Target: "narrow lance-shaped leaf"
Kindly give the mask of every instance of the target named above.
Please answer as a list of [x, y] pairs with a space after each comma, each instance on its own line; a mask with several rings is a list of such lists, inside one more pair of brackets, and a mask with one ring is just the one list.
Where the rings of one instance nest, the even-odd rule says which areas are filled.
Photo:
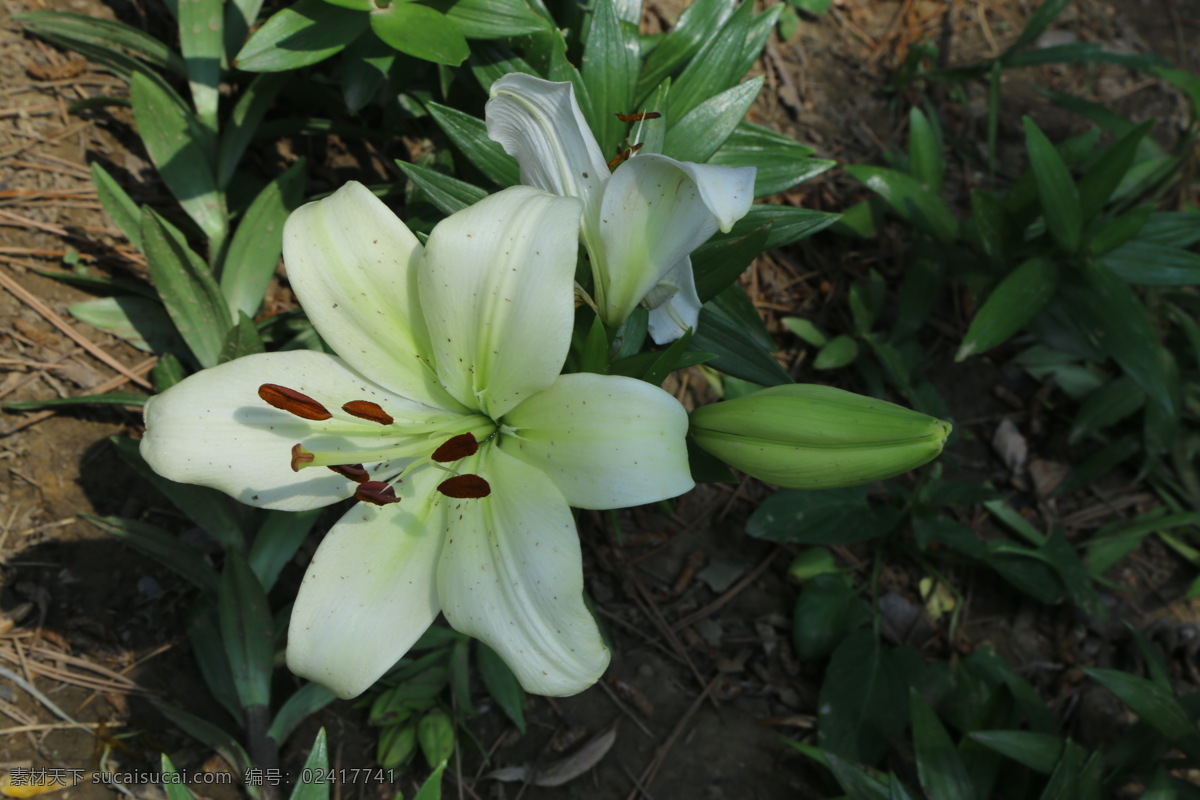
[[410, 2], [396, 2], [385, 8], [376, 8], [369, 12], [371, 30], [381, 39], [401, 52], [439, 64], [458, 66], [468, 56], [470, 51], [465, 38], [456, 25], [443, 14], [429, 7]]
[[665, 154], [684, 161], [707, 162], [710, 158], [732, 134], [744, 117], [760, 91], [764, 80], [761, 75], [710, 98], [694, 108], [668, 128], [664, 150]]
[[135, 520], [112, 516], [100, 517], [84, 514], [83, 518], [100, 530], [120, 541], [124, 542], [166, 566], [204, 591], [215, 592], [217, 587], [217, 575], [206, 562], [203, 553], [186, 544], [178, 538], [155, 526]]
[[432, 117], [453, 142], [480, 171], [502, 188], [518, 184], [520, 180], [519, 168], [515, 159], [503, 150], [502, 146], [488, 137], [485, 122], [464, 112], [431, 101], [427, 106]]
[[237, 54], [234, 64], [237, 68], [252, 72], [283, 72], [319, 62], [340, 51], [367, 29], [370, 24], [368, 15], [326, 3], [322, 0], [299, 0], [294, 5], [276, 12], [254, 33]]
[[897, 214], [946, 244], [953, 242], [957, 234], [957, 222], [946, 203], [935, 193], [915, 178], [902, 172], [885, 168], [862, 165], [846, 166], [847, 172], [882, 197]]
[[226, 303], [205, 263], [189, 249], [177, 230], [173, 230], [147, 205], [143, 210], [141, 232], [149, 269], [169, 314], [179, 332], [202, 367], [214, 366], [218, 361], [225, 335], [232, 323]]
[[282, 229], [288, 215], [299, 206], [302, 199], [306, 178], [306, 161], [302, 158], [288, 170], [265, 186], [245, 212], [231, 241], [220, 277], [220, 288], [231, 314], [235, 315], [240, 312], [252, 317], [257, 313], [282, 252]]
[[220, 73], [224, 47], [223, 29], [224, 25], [223, 0], [178, 0], [178, 20], [180, 45], [187, 69], [190, 89], [199, 122], [212, 132], [216, 133], [219, 96]]
[[[318, 732], [309, 754], [303, 766], [302, 774], [317, 775], [323, 774], [328, 768], [328, 760], [327, 745], [325, 729], [321, 728]], [[324, 781], [298, 781], [289, 800], [327, 800], [329, 793], [329, 783]]]
[[940, 144], [935, 130], [921, 110], [914, 106], [909, 114], [909, 167], [912, 174], [936, 193], [941, 190], [945, 166], [940, 153]]
[[291, 74], [266, 73], [256, 76], [242, 94], [231, 113], [219, 142], [217, 162], [217, 184], [223, 189], [228, 185], [248, 145], [257, 131], [265, 113], [279, 91], [290, 80]]
[[920, 784], [932, 800], [973, 800], [975, 794], [972, 782], [956, 749], [945, 728], [934, 712], [915, 689], [910, 689], [910, 703], [916, 764]]
[[260, 583], [244, 559], [238, 553], [228, 553], [219, 588], [218, 603], [221, 632], [240, 701], [246, 710], [258, 706], [268, 706], [270, 699], [270, 684], [273, 671], [273, 626], [268, 601]]
[[1042, 211], [1048, 230], [1061, 247], [1072, 253], [1078, 251], [1082, 241], [1083, 219], [1079, 192], [1062, 158], [1051, 142], [1030, 118], [1026, 117], [1024, 121], [1028, 154], [1037, 186]]
[[588, 88], [594, 117], [587, 118], [603, 152], [612, 155], [613, 149], [620, 146], [626, 126], [614, 114], [632, 112], [638, 69], [638, 57], [639, 47], [636, 27], [623, 22], [618, 16], [615, 2], [601, 2], [595, 4], [583, 58], [582, 77]]
[[131, 79], [130, 94], [139, 133], [153, 162], [169, 188], [188, 214], [213, 243], [218, 244], [224, 240], [227, 230], [227, 215], [223, 193], [218, 190], [215, 177], [215, 140], [211, 131], [201, 125], [182, 101], [139, 72]]
[[976, 352], [984, 352], [1004, 342], [1018, 331], [1043, 308], [1057, 290], [1060, 270], [1052, 260], [1033, 258], [1023, 263], [999, 284], [976, 314], [956, 355], [955, 360], [960, 362]]

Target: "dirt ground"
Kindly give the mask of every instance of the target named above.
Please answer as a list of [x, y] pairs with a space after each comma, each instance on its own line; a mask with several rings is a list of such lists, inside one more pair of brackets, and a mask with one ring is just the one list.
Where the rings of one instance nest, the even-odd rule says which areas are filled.
[[[743, 522], [769, 489], [747, 482], [705, 487], [677, 501], [673, 515], [651, 508], [623, 512], [620, 542], [598, 516], [581, 516], [589, 589], [616, 647], [606, 682], [573, 699], [531, 699], [528, 734], [516, 738], [497, 708], [482, 713], [476, 729], [493, 762], [466, 751], [455, 762], [448, 796], [551, 798], [667, 798], [786, 798], [823, 796], [821, 777], [779, 738], [813, 739], [819, 670], [797, 662], [790, 649], [790, 614], [796, 591], [785, 578], [791, 551], [746, 537]], [[223, 772], [219, 758], [163, 720], [148, 701], [157, 696], [220, 722], [189, 652], [183, 621], [194, 592], [161, 566], [95, 531], [80, 514], [120, 514], [179, 529], [186, 525], [167, 503], [122, 466], [107, 437], [139, 433], [140, 414], [120, 407], [0, 414], [0, 677], [0, 768], [153, 769], [164, 750], [181, 769]], [[143, 261], [100, 210], [87, 167], [99, 158], [138, 200], [164, 207], [168, 201], [120, 106], [71, 114], [66, 106], [85, 97], [126, 95], [123, 82], [22, 32], [7, 16], [33, 8], [67, 10], [156, 27], [158, 16], [136, 5], [106, 6], [97, 0], [10, 0], [0, 28], [0, 401], [146, 389], [148, 355], [73, 320], [66, 307], [90, 296], [36, 271], [71, 271], [77, 262], [96, 275], [144, 275]], [[1034, 4], [1008, 0], [840, 0], [826, 17], [803, 22], [792, 42], [773, 41], [760, 65], [768, 86], [752, 117], [816, 147], [819, 156], [845, 163], [883, 163], [882, 152], [903, 146], [910, 88], [891, 94], [881, 89], [916, 41], [938, 41], [949, 65], [997, 54], [1015, 37]], [[1070, 536], [1149, 507], [1153, 496], [1120, 480], [1050, 505], [1029, 499], [987, 446], [1000, 419], [1011, 418], [1054, 465], [1066, 467], [1076, 458], [1052, 423], [1038, 424], [1038, 386], [981, 358], [951, 376], [934, 370], [963, 441], [943, 459], [953, 474], [1002, 486], [1039, 521], [1063, 521]], [[1123, 633], [1086, 626], [1072, 610], [1023, 604], [987, 575], [951, 573], [973, 598], [954, 648], [961, 652], [991, 642], [1054, 699], [1072, 695], [1070, 726], [1108, 734], [1129, 720], [1109, 695], [1082, 687], [1076, 664], [1123, 665]], [[805, 364], [809, 354], [776, 320], [795, 313], [836, 328], [843, 322], [843, 290], [871, 266], [893, 280], [903, 273], [907, 245], [897, 228], [866, 244], [826, 235], [757, 261], [746, 284], [776, 334], [784, 363], [799, 380], [825, 381]], [[1005, 152], [1020, 153], [1020, 114], [1032, 112], [1054, 138], [1084, 129], [1087, 123], [1049, 106], [1032, 88], [1034, 81], [1103, 102], [1136, 120], [1158, 117], [1156, 136], [1169, 144], [1186, 112], [1179, 92], [1125, 69], [1094, 67], [1045, 67], [1006, 75], [1001, 137]], [[1200, 72], [1200, 3], [1183, 0], [1080, 0], [1046, 33], [1048, 45], [1083, 39], [1128, 52], [1157, 52], [1184, 68]], [[1147, 544], [1119, 567], [1129, 595], [1111, 599], [1137, 625], [1163, 619], [1183, 684], [1197, 685], [1185, 630], [1200, 631], [1196, 608], [1176, 598], [1185, 570], [1160, 546]], [[338, 702], [308, 722], [284, 749], [284, 765], [296, 771], [318, 725], [328, 728], [333, 767], [371, 767], [374, 747], [360, 708]], [[500, 783], [481, 777], [491, 768], [558, 761], [577, 743], [616, 727], [615, 745], [596, 767], [559, 789]], [[836, 170], [791, 192], [783, 201], [836, 212], [865, 197], [865, 189]], [[943, 104], [947, 129], [979, 138], [987, 108], [983, 87], [967, 85], [963, 103]], [[381, 164], [356, 162], [337, 141], [315, 140], [317, 183], [346, 179], [348, 168], [378, 173]], [[341, 786], [337, 798], [368, 798], [413, 792], [415, 775], [390, 784]], [[915, 601], [914, 580], [901, 562], [885, 576], [888, 589]], [[935, 363], [948, 364], [958, 339], [943, 335], [928, 342]], [[948, 185], [961, 187], [961, 202], [975, 177], [954, 158]], [[91, 800], [113, 790], [81, 783], [58, 796]], [[961, 336], [968, 317], [942, 310], [938, 328]], [[311, 547], [289, 569], [278, 592], [293, 591]], [[678, 8], [650, 1], [648, 24], [675, 17]], [[927, 654], [945, 659], [952, 649], [939, 627]], [[866, 550], [835, 547], [839, 564], [856, 565]], [[236, 797], [233, 787], [195, 786], [203, 797]], [[686, 379], [675, 387], [685, 400], [702, 382]], [[161, 797], [154, 786], [129, 785], [138, 797]], [[38, 700], [10, 679], [15, 674], [42, 692]]]

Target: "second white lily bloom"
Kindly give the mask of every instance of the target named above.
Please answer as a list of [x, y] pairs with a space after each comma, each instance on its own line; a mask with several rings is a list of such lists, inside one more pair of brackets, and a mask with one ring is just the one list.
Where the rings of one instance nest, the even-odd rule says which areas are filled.
[[522, 183], [567, 197], [577, 197], [583, 201], [581, 237], [591, 260], [595, 300], [604, 321], [609, 327], [619, 326], [640, 303], [650, 309], [649, 330], [659, 345], [679, 338], [687, 328], [695, 328], [700, 308], [689, 255], [719, 229], [726, 232], [750, 210], [756, 170], [682, 162], [660, 154], [636, 153], [611, 171], [577, 103], [570, 83], [558, 83], [515, 72], [494, 82], [486, 109], [487, 134], [519, 162]]
[[509, 188], [441, 221], [424, 245], [364, 186], [351, 182], [328, 198], [297, 209], [284, 226], [284, 255], [292, 286], [313, 325], [338, 356], [304, 350], [253, 355], [198, 372], [147, 403], [142, 455], [157, 472], [173, 480], [218, 488], [253, 506], [290, 510], [312, 509], [352, 496], [360, 499], [323, 539], [306, 574], [291, 616], [287, 660], [292, 670], [348, 698], [362, 692], [394, 664], [441, 612], [456, 629], [483, 640], [502, 656], [528, 691], [551, 695], [573, 695], [597, 681], [610, 657], [583, 597], [581, 550], [569, 506], [602, 510], [658, 501], [692, 489], [685, 445], [687, 414], [674, 398], [657, 387], [627, 377], [560, 373], [571, 337], [579, 203], [525, 187]]

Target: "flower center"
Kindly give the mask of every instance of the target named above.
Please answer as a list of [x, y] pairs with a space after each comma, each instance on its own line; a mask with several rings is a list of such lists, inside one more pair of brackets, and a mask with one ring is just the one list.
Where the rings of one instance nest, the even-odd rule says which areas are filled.
[[[438, 485], [437, 490], [446, 497], [458, 499], [486, 498], [492, 490], [486, 479], [472, 473], [459, 474], [446, 465], [474, 455], [497, 431], [497, 425], [482, 415], [457, 415], [449, 418], [417, 422], [399, 422], [380, 405], [372, 401], [354, 400], [341, 405], [341, 411], [352, 417], [387, 427], [397, 435], [397, 440], [379, 447], [356, 449], [311, 450], [299, 442], [292, 447], [290, 465], [293, 471], [315, 467], [324, 467], [358, 484], [354, 495], [356, 499], [378, 505], [401, 502], [393, 486], [415, 468], [428, 465], [454, 474]], [[274, 384], [262, 384], [257, 391], [260, 399], [275, 408], [309, 421], [327, 421], [336, 415], [318, 401], [294, 389]], [[405, 459], [411, 460], [398, 474], [386, 480], [373, 480], [366, 464], [378, 465]]]

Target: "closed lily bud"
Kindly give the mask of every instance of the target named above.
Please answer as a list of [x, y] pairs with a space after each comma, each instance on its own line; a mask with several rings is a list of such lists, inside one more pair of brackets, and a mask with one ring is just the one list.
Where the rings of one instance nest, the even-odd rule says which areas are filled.
[[823, 489], [850, 486], [891, 477], [929, 462], [940, 453], [951, 430], [951, 424], [903, 407], [826, 386], [794, 384], [765, 389], [740, 398], [697, 408], [690, 416], [690, 433], [698, 445], [724, 462], [752, 476], [783, 487], [798, 489]]

